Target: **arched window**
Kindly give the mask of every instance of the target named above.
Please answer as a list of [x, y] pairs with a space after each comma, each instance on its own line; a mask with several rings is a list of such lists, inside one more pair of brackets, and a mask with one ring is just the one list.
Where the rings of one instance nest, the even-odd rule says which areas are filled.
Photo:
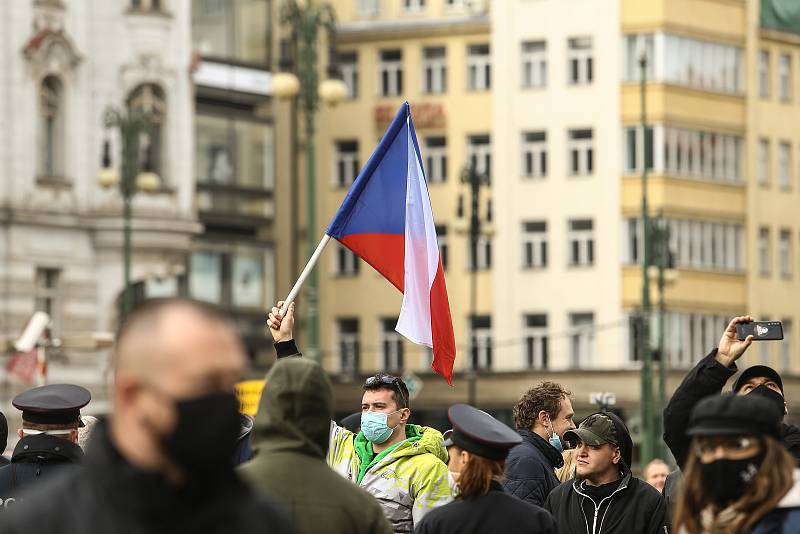
[[47, 76], [42, 82], [40, 91], [39, 164], [39, 174], [44, 177], [56, 177], [63, 178], [64, 170], [63, 166], [64, 146], [64, 104], [63, 85], [56, 76]]
[[139, 168], [143, 169], [146, 165], [150, 171], [154, 172], [164, 179], [165, 142], [166, 106], [163, 89], [154, 84], [144, 84], [137, 87], [130, 95], [127, 101], [129, 112], [144, 114], [151, 123], [151, 127], [147, 132], [143, 132], [139, 140]]

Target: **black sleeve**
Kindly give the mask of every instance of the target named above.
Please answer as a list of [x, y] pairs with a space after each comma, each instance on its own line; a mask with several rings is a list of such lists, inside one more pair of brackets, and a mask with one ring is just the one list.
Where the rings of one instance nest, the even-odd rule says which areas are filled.
[[688, 374], [672, 396], [663, 412], [664, 440], [674, 455], [679, 467], [683, 468], [689, 448], [689, 437], [685, 434], [690, 414], [694, 406], [702, 399], [711, 395], [719, 394], [727, 380], [737, 372], [737, 368], [734, 363], [730, 368], [726, 368], [715, 359], [717, 349], [714, 349], [711, 353], [701, 360]]
[[302, 356], [302, 354], [297, 347], [294, 338], [287, 341], [274, 343], [274, 347], [276, 351], [276, 354], [278, 359], [295, 356], [298, 357]]
[[544, 471], [541, 463], [526, 457], [521, 457], [509, 465], [505, 471], [505, 480], [503, 485], [506, 493], [538, 506], [543, 506], [545, 500], [552, 489], [548, 481], [547, 475]]
[[669, 523], [666, 511], [666, 504], [664, 499], [659, 496], [653, 511], [649, 516], [650, 520], [646, 530], [645, 529], [646, 534], [664, 534], [669, 532]]

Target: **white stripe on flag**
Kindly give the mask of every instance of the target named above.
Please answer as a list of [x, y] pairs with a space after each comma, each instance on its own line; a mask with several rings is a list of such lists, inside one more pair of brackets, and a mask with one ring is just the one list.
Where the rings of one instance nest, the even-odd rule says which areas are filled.
[[434, 220], [429, 196], [422, 169], [413, 142], [410, 127], [407, 127], [408, 157], [406, 205], [405, 218], [405, 231], [404, 290], [403, 301], [396, 331], [414, 343], [432, 347], [432, 334], [430, 300], [430, 292], [438, 269], [439, 255]]

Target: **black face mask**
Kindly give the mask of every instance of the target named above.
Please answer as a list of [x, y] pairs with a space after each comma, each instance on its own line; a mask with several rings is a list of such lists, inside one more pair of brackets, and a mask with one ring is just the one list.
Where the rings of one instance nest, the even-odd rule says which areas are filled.
[[707, 464], [699, 463], [702, 476], [703, 486], [706, 494], [717, 508], [722, 509], [737, 501], [743, 496], [758, 473], [764, 458], [764, 453], [762, 452], [754, 457], [740, 460], [721, 459]]
[[199, 472], [206, 474], [228, 470], [232, 468], [231, 458], [236, 448], [240, 429], [239, 404], [234, 393], [214, 393], [192, 399], [174, 402], [178, 420], [172, 433], [162, 438], [162, 444], [169, 457], [191, 476]]
[[785, 412], [784, 398], [781, 394], [762, 384], [752, 390], [748, 394], [753, 394], [761, 396], [765, 398], [775, 405], [779, 410], [782, 418]]

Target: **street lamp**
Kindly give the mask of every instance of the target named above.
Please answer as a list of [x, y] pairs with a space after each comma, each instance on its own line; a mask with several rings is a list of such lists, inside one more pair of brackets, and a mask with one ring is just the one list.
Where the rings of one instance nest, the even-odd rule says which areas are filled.
[[131, 263], [131, 234], [132, 200], [137, 192], [153, 193], [161, 188], [160, 178], [152, 169], [152, 147], [148, 146], [142, 168], [139, 168], [139, 143], [141, 134], [148, 132], [153, 125], [146, 114], [137, 112], [123, 112], [110, 107], [105, 111], [104, 124], [107, 129], [116, 128], [120, 131], [121, 147], [121, 177], [112, 165], [110, 141], [104, 140], [101, 167], [97, 176], [98, 184], [106, 190], [118, 185], [123, 201], [123, 255], [124, 277], [120, 323], [124, 321], [130, 311], [131, 303], [131, 283], [130, 279]]
[[[280, 11], [281, 22], [289, 27], [298, 45], [297, 75], [287, 70], [294, 64], [289, 57], [289, 47], [286, 41], [281, 42], [281, 64], [287, 71], [274, 74], [272, 82], [273, 95], [282, 100], [298, 98], [305, 122], [306, 196], [307, 226], [306, 237], [308, 258], [312, 255], [317, 245], [316, 225], [315, 164], [315, 116], [320, 100], [329, 105], [335, 105], [346, 97], [347, 89], [338, 72], [335, 47], [335, 12], [329, 3], [318, 3], [308, 0], [301, 4], [296, 0], [283, 0]], [[312, 269], [305, 284], [307, 333], [306, 346], [309, 359], [319, 360], [319, 331], [317, 301], [317, 273]], [[322, 28], [327, 32], [329, 47], [328, 78], [319, 84], [317, 39]]]

